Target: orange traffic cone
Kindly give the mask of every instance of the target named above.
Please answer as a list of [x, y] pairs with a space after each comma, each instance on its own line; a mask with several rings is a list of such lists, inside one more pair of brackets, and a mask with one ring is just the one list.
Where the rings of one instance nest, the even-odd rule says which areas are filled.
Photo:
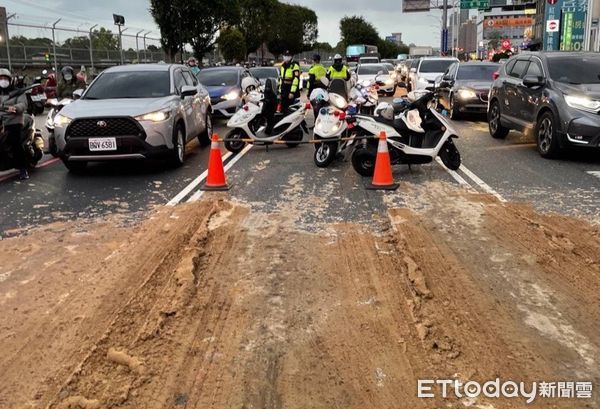
[[380, 132], [374, 175], [371, 183], [367, 185], [367, 189], [374, 190], [396, 190], [399, 186], [399, 184], [394, 183], [390, 158], [387, 143], [387, 137], [385, 131]]
[[209, 155], [208, 173], [206, 182], [202, 188], [205, 191], [225, 191], [230, 189], [226, 179], [225, 172], [222, 160], [221, 153], [219, 146], [218, 135], [214, 133], [212, 137], [210, 156]]

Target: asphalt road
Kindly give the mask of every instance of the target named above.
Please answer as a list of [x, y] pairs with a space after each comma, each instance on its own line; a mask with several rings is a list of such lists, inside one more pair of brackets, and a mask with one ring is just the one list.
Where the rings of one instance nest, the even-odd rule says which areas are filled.
[[[0, 175], [0, 237], [16, 234], [29, 226], [80, 217], [93, 217], [116, 213], [135, 218], [151, 208], [166, 204], [187, 187], [186, 194], [180, 194], [178, 199], [185, 202], [198, 191], [197, 186], [190, 184], [204, 172], [208, 158], [209, 148], [200, 148], [195, 141], [187, 147], [187, 160], [184, 168], [172, 169], [160, 161], [93, 164], [85, 174], [71, 175], [59, 161], [51, 160], [32, 172], [30, 181], [20, 182], [14, 176]], [[437, 163], [411, 168], [399, 167], [394, 170], [395, 179], [419, 186], [440, 180], [467, 185], [476, 191], [492, 193], [503, 200], [529, 202], [540, 210], [580, 216], [594, 222], [600, 222], [600, 152], [571, 153], [561, 160], [545, 160], [538, 155], [532, 141], [517, 133], [511, 133], [505, 141], [494, 140], [489, 135], [484, 118], [455, 122], [461, 136], [457, 143], [463, 158], [464, 167], [453, 175]], [[254, 147], [239, 158], [229, 157], [225, 164], [230, 163], [229, 177], [234, 186], [230, 193], [232, 197], [261, 207], [286, 206], [286, 198], [296, 195], [307, 198], [304, 205], [320, 208], [314, 218], [303, 221], [308, 230], [318, 228], [319, 221], [352, 221], [373, 223], [386, 200], [391, 199], [396, 203], [402, 202], [402, 191], [383, 194], [364, 190], [364, 180], [354, 172], [349, 162], [337, 161], [328, 169], [317, 169], [312, 162], [313, 147], [308, 144], [292, 149], [281, 147]], [[225, 120], [218, 120], [215, 131], [223, 136], [226, 131]], [[45, 117], [37, 117], [38, 126], [43, 126]]]

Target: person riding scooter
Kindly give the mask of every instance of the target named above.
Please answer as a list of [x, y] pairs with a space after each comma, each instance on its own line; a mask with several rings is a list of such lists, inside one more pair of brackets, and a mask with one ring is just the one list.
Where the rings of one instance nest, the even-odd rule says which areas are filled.
[[79, 83], [76, 76], [73, 68], [69, 66], [64, 66], [61, 71], [61, 79], [59, 82], [57, 90], [57, 96], [59, 99], [64, 98], [72, 98], [73, 92], [80, 88], [84, 88], [85, 84]]
[[0, 105], [3, 109], [0, 112], [0, 118], [6, 134], [7, 134], [13, 157], [13, 166], [19, 170], [21, 180], [25, 180], [29, 178], [26, 161], [25, 153], [22, 147], [21, 138], [24, 122], [24, 113], [27, 109], [27, 98], [24, 92], [16, 95], [12, 94], [15, 90], [12, 84], [12, 75], [10, 71], [6, 69], [0, 69]]

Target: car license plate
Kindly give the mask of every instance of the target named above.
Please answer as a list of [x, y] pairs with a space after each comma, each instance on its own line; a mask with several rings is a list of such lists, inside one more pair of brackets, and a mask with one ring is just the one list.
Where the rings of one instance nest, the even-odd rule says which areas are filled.
[[45, 96], [40, 94], [38, 95], [33, 95], [31, 96], [31, 100], [34, 102], [38, 102], [44, 100], [45, 98]]
[[89, 138], [89, 149], [91, 152], [100, 151], [113, 151], [117, 150], [116, 138]]

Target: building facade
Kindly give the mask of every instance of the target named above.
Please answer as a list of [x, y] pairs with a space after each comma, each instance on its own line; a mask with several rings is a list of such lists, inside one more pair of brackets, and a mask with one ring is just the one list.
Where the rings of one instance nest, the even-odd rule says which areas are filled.
[[391, 36], [386, 36], [386, 40], [400, 46], [403, 44], [402, 41], [402, 33], [392, 33]]

